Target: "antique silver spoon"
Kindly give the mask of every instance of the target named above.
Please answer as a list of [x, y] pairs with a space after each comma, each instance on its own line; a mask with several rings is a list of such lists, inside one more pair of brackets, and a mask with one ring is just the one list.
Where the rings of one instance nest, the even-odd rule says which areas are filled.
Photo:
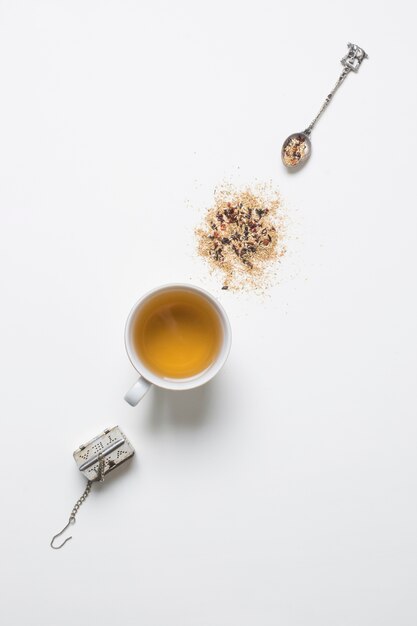
[[348, 51], [341, 61], [344, 68], [331, 92], [329, 93], [315, 118], [305, 130], [301, 132], [291, 134], [283, 143], [281, 154], [282, 161], [285, 166], [290, 169], [297, 169], [307, 161], [311, 154], [311, 142], [310, 137], [312, 130], [332, 99], [335, 93], [344, 81], [348, 74], [352, 71], [357, 72], [363, 60], [368, 57], [364, 50], [355, 44], [348, 43]]

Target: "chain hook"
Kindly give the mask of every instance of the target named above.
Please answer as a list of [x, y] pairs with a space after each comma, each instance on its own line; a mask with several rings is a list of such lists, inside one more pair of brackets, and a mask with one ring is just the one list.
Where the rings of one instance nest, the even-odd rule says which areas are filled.
[[[74, 524], [76, 520], [75, 517], [80, 507], [89, 495], [93, 482], [92, 480], [88, 480], [87, 485], [83, 493], [79, 499], [75, 504], [72, 511], [68, 522], [64, 528], [58, 533], [54, 535], [50, 543], [51, 548], [56, 549], [60, 549], [73, 537], [71, 536], [65, 539], [61, 544], [57, 546], [53, 545], [56, 538], [63, 534], [70, 525]], [[102, 454], [98, 454], [98, 464], [97, 475], [96, 480], [102, 482], [104, 481], [105, 462]]]
[[57, 546], [53, 545], [56, 538], [63, 534], [69, 526], [75, 523], [75, 516], [71, 515], [68, 522], [65, 526], [60, 532], [53, 536], [53, 537], [50, 543], [51, 548], [56, 549], [61, 549], [68, 541], [72, 539], [72, 536], [66, 538], [61, 544]]

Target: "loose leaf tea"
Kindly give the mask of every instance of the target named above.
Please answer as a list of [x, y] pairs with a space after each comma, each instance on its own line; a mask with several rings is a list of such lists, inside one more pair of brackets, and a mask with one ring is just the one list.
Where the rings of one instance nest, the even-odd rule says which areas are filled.
[[202, 227], [196, 230], [198, 241], [198, 252], [210, 265], [212, 269], [220, 270], [224, 279], [222, 289], [265, 288], [273, 264], [284, 255], [286, 250], [283, 242], [285, 234], [285, 219], [279, 195], [267, 185], [259, 185], [254, 188], [235, 189], [227, 184], [215, 190], [214, 204], [208, 211]]

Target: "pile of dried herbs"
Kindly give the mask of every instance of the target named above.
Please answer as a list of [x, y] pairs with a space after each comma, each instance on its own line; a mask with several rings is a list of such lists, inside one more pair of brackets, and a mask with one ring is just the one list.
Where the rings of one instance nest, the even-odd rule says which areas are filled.
[[266, 185], [253, 188], [235, 189], [228, 185], [218, 188], [215, 193], [214, 204], [208, 211], [202, 227], [196, 230], [198, 241], [198, 252], [213, 268], [221, 271], [224, 278], [222, 289], [263, 288], [273, 262], [286, 253], [283, 243], [285, 232], [285, 220], [281, 205], [279, 194]]

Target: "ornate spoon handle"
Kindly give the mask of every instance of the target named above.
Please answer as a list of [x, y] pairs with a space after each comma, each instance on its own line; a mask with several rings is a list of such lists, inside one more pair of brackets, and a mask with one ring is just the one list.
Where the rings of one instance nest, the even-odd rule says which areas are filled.
[[349, 67], [345, 67], [339, 77], [333, 89], [327, 96], [317, 115], [316, 116], [304, 132], [305, 134], [310, 135], [310, 134], [314, 127], [317, 122], [330, 103], [334, 95], [345, 79], [351, 70]]

